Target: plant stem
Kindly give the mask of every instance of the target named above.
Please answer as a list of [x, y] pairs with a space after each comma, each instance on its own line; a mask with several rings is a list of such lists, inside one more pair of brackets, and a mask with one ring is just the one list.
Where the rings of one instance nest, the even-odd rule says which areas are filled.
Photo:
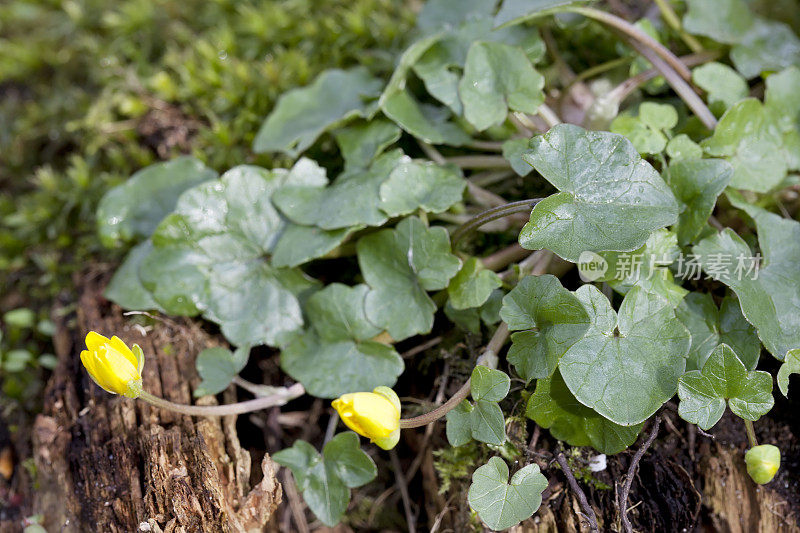
[[[615, 101], [622, 102], [635, 90], [641, 85], [652, 79], [656, 78], [660, 73], [657, 69], [653, 68], [642, 72], [622, 82], [608, 93], [608, 99]], [[705, 51], [698, 54], [692, 54], [680, 57], [682, 63], [689, 67], [700, 65], [718, 58], [720, 54], [718, 51]]]
[[236, 415], [265, 409], [286, 404], [287, 402], [304, 394], [305, 390], [302, 384], [298, 383], [288, 388], [283, 392], [238, 403], [212, 406], [188, 405], [175, 403], [155, 396], [144, 390], [138, 398], [158, 408], [192, 416], [223, 416]]
[[702, 51], [703, 47], [701, 44], [695, 37], [683, 30], [680, 19], [672, 8], [668, 0], [654, 0], [658, 7], [665, 22], [674, 30], [678, 32], [681, 38], [685, 43], [694, 53], [698, 53]]
[[623, 527], [626, 533], [632, 533], [633, 529], [627, 516], [627, 503], [633, 480], [639, 463], [645, 453], [657, 436], [661, 421], [661, 417], [656, 415], [650, 434], [645, 442], [636, 452], [629, 466], [626, 478], [621, 490], [618, 495], [618, 503]]
[[571, 6], [558, 9], [559, 11], [576, 13], [603, 23], [620, 31], [633, 40], [648, 48], [654, 52], [677, 72], [684, 80], [691, 81], [691, 73], [670, 50], [646, 33], [618, 16], [591, 7]]
[[659, 70], [669, 84], [708, 129], [713, 130], [717, 124], [717, 120], [702, 100], [687, 82], [664, 61], [651, 50], [632, 40], [631, 39], [630, 44], [657, 69]]
[[472, 218], [454, 231], [451, 237], [451, 242], [454, 249], [459, 240], [485, 223], [514, 214], [528, 212], [542, 199], [536, 199], [530, 199], [513, 202], [484, 211]]
[[[468, 379], [460, 389], [446, 402], [437, 408], [425, 414], [412, 418], [400, 420], [400, 428], [403, 429], [415, 428], [430, 424], [442, 418], [468, 396], [470, 392], [471, 379]], [[509, 335], [509, 331], [506, 323], [501, 323], [490, 340], [484, 352], [480, 358], [478, 364], [482, 364], [486, 363], [490, 368], [493, 367], [492, 361], [499, 352]]]
[[547, 123], [550, 128], [557, 125], [562, 123], [561, 119], [558, 116], [553, 109], [543, 102], [539, 107], [538, 112], [539, 116]]
[[756, 438], [752, 421], [743, 419], [746, 431], [749, 444], [751, 448], [758, 446]]
[[556, 459], [567, 479], [571, 489], [577, 496], [579, 503], [588, 522], [592, 532], [599, 532], [596, 516], [593, 509], [590, 505], [584, 492], [578, 484], [572, 471], [569, 466], [567, 461], [563, 453], [558, 453]]
[[517, 242], [510, 246], [500, 250], [490, 255], [485, 257], [481, 260], [484, 267], [489, 270], [496, 271], [501, 269], [512, 263], [517, 262], [531, 255], [533, 251], [521, 247]]

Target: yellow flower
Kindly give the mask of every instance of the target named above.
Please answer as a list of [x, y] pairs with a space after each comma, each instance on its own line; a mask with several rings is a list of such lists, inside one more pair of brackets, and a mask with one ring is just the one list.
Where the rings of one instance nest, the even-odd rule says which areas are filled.
[[87, 349], [82, 351], [80, 355], [82, 363], [95, 383], [108, 392], [122, 395], [132, 398], [136, 398], [142, 393], [142, 380], [141, 373], [144, 363], [144, 358], [141, 348], [135, 344], [132, 351], [121, 339], [115, 336], [109, 339], [91, 330], [87, 335], [85, 340]]
[[753, 447], [746, 452], [745, 459], [747, 471], [753, 481], [759, 484], [765, 484], [771, 482], [780, 467], [780, 450], [776, 446], [767, 444]]
[[345, 394], [332, 402], [332, 406], [336, 409], [345, 424], [351, 429], [360, 435], [368, 438], [380, 447], [386, 450], [394, 448], [398, 444], [400, 433], [399, 425], [400, 415], [400, 402], [395, 392], [390, 388], [382, 386], [376, 388], [371, 392], [361, 392]]

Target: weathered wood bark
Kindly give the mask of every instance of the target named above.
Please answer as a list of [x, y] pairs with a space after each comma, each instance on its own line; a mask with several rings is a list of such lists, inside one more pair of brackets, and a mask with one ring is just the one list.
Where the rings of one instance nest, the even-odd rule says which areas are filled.
[[705, 458], [702, 465], [702, 472], [704, 483], [704, 503], [710, 511], [710, 517], [714, 530], [723, 533], [799, 533], [800, 529], [797, 516], [786, 499], [768, 486], [759, 486], [753, 483], [746, 471], [741, 450], [714, 443], [709, 454]]
[[[48, 531], [80, 532], [89, 531], [116, 532], [153, 531], [176, 532], [239, 532], [262, 531], [282, 498], [282, 489], [275, 477], [275, 466], [267, 455], [261, 465], [260, 482], [251, 487], [251, 457], [240, 445], [233, 416], [220, 419], [191, 418], [152, 408], [146, 403], [108, 394], [92, 383], [78, 360], [86, 331], [94, 330], [109, 336], [115, 334], [130, 344], [139, 343], [147, 358], [143, 375], [144, 389], [175, 402], [192, 403], [192, 388], [198, 384], [194, 358], [201, 349], [215, 344], [215, 340], [190, 321], [160, 321], [143, 328], [101, 297], [103, 280], [98, 276], [80, 286], [76, 313], [59, 317], [55, 344], [59, 365], [47, 387], [43, 412], [35, 421], [33, 439], [39, 489], [33, 496], [33, 511], [44, 515], [44, 525]], [[203, 398], [209, 404], [214, 398]]]

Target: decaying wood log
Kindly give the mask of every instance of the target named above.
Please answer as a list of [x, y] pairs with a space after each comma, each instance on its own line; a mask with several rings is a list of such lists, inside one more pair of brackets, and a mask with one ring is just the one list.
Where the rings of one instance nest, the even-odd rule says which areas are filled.
[[[33, 498], [33, 511], [44, 516], [43, 526], [49, 531], [156, 532], [262, 532], [281, 500], [283, 491], [275, 476], [276, 465], [265, 455], [255, 486], [251, 486], [251, 457], [240, 447], [233, 416], [216, 419], [187, 417], [153, 408], [143, 402], [108, 394], [92, 383], [78, 361], [85, 333], [92, 329], [108, 336], [116, 334], [129, 344], [139, 343], [147, 359], [143, 374], [144, 387], [148, 391], [178, 403], [192, 403], [192, 391], [199, 381], [195, 369], [196, 353], [218, 342], [190, 321], [158, 321], [145, 329], [102, 298], [103, 276], [96, 276], [79, 286], [79, 299], [75, 314], [57, 317], [58, 331], [54, 339], [59, 362], [45, 393], [44, 411], [35, 421], [33, 437], [38, 489]], [[215, 398], [207, 397], [199, 402], [213, 403]]]

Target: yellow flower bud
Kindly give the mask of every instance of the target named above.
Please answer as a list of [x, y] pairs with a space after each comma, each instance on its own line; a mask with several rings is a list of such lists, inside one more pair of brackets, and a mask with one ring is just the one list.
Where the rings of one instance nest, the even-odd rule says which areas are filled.
[[756, 484], [763, 484], [770, 483], [779, 469], [781, 457], [779, 448], [773, 445], [768, 444], [756, 446], [748, 450], [745, 455], [745, 461], [748, 473]]
[[121, 339], [115, 336], [109, 339], [93, 331], [88, 333], [85, 340], [87, 349], [82, 351], [80, 355], [82, 363], [95, 383], [108, 392], [122, 395], [132, 398], [136, 398], [142, 393], [142, 380], [141, 373], [144, 363], [144, 358], [141, 348], [135, 344], [132, 351]]
[[376, 387], [373, 392], [361, 392], [345, 394], [332, 402], [332, 406], [336, 409], [345, 424], [351, 429], [360, 435], [369, 438], [371, 442], [386, 450], [394, 448], [398, 444], [400, 433], [399, 425], [400, 415], [400, 404], [399, 399], [394, 391], [386, 386]]

